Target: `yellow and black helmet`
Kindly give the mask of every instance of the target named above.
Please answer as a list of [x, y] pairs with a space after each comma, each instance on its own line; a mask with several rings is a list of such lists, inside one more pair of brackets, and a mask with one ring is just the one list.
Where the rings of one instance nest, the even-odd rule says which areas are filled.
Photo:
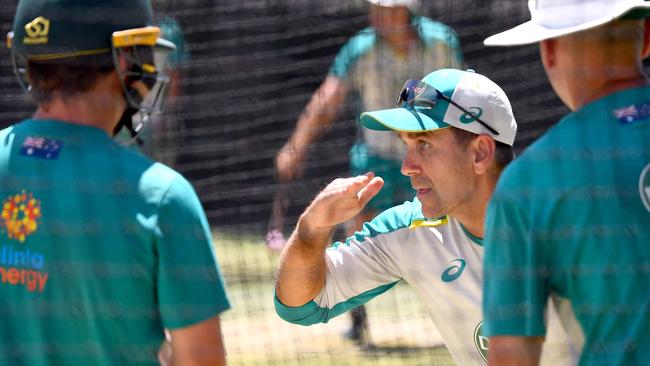
[[[123, 85], [126, 98], [131, 109], [146, 114], [162, 110], [162, 102], [168, 81], [165, 69], [167, 54], [175, 49], [173, 43], [160, 38], [160, 29], [153, 24], [153, 15], [150, 0], [19, 0], [12, 29], [7, 38], [7, 44], [10, 49], [15, 72], [24, 88], [29, 90], [26, 72], [28, 62], [59, 62], [74, 65], [74, 60], [86, 56], [107, 54], [113, 58], [113, 63]], [[130, 85], [135, 81], [142, 81], [151, 92], [146, 95], [135, 91]]]

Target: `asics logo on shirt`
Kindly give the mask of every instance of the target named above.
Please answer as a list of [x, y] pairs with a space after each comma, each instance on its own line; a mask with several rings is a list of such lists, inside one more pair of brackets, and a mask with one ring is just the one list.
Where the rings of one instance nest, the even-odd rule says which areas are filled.
[[450, 262], [453, 263], [458, 262], [458, 265], [453, 265], [444, 271], [441, 276], [442, 281], [447, 282], [451, 282], [455, 280], [460, 277], [466, 265], [466, 261], [462, 259], [455, 259]]

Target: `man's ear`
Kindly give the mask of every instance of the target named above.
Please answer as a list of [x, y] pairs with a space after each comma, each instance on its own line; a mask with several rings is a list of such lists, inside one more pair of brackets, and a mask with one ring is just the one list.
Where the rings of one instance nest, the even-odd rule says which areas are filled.
[[645, 18], [644, 21], [644, 34], [642, 52], [642, 59], [644, 59], [650, 56], [650, 18]]
[[554, 67], [556, 63], [556, 58], [557, 40], [553, 39], [549, 39], [540, 42], [540, 53], [542, 62], [545, 69], [548, 70]]
[[490, 136], [483, 134], [471, 141], [471, 148], [474, 153], [473, 156], [473, 164], [475, 173], [481, 175], [487, 172], [492, 164], [495, 156], [496, 144], [495, 140]]

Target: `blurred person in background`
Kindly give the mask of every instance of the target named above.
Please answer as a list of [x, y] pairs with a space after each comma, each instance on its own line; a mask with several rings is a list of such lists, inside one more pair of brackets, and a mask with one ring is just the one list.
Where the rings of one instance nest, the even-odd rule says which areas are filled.
[[[423, 75], [432, 70], [449, 67], [461, 67], [462, 57], [458, 39], [454, 31], [447, 26], [423, 16], [416, 15], [421, 5], [418, 0], [368, 0], [370, 27], [362, 30], [349, 40], [339, 51], [324, 81], [314, 93], [297, 122], [294, 132], [278, 153], [276, 159], [276, 176], [281, 185], [301, 177], [309, 148], [332, 124], [350, 92], [357, 92], [361, 100], [359, 111], [380, 109], [394, 104], [394, 92], [400, 88], [405, 80], [415, 75]], [[345, 237], [361, 228], [362, 223], [369, 221], [380, 212], [413, 197], [409, 179], [400, 173], [400, 165], [405, 152], [403, 144], [396, 135], [360, 128], [357, 139], [349, 154], [351, 174], [356, 175], [372, 171], [384, 179], [385, 185], [381, 192], [370, 201], [364, 210], [345, 224]], [[266, 238], [267, 244], [278, 251], [286, 243], [283, 234], [283, 194], [276, 194], [269, 231]], [[367, 316], [364, 306], [351, 311], [352, 326], [345, 336], [357, 341], [367, 342]]]
[[157, 365], [157, 352], [168, 330], [172, 353], [168, 360], [175, 365], [225, 365], [225, 356], [219, 315], [230, 307], [205, 214], [191, 184], [175, 171], [116, 143], [112, 138], [123, 127], [135, 135], [134, 114], [140, 122], [147, 122], [149, 113], [160, 112], [168, 78], [164, 69], [166, 55], [175, 48], [173, 43], [160, 38], [160, 29], [154, 26], [150, 0], [20, 0], [8, 42], [16, 76], [38, 106], [33, 117], [0, 131], [0, 198], [2, 202], [0, 220], [0, 306], [3, 310], [3, 330], [0, 334], [0, 365]]
[[156, 0], [151, 2], [155, 12], [154, 25], [160, 28], [161, 37], [172, 42], [176, 47], [167, 58], [168, 66], [167, 71], [169, 82], [163, 113], [153, 115], [143, 138], [143, 144], [144, 152], [155, 160], [174, 167], [183, 144], [183, 135], [184, 125], [182, 116], [181, 99], [184, 93], [183, 87], [184, 65], [190, 61], [191, 57], [181, 25], [175, 17], [171, 15], [173, 0]]
[[639, 0], [534, 0], [529, 2], [531, 20], [512, 29], [485, 39], [487, 46], [506, 46], [539, 43], [542, 62], [549, 80], [557, 95], [572, 111], [534, 143], [503, 173], [488, 209], [486, 224], [485, 284], [484, 311], [490, 344], [489, 363], [493, 365], [538, 365], [540, 351], [547, 346], [545, 308], [550, 297], [560, 310], [560, 317], [580, 353], [580, 365], [647, 365], [650, 359], [650, 220], [650, 82], [641, 62], [650, 54], [650, 2]]

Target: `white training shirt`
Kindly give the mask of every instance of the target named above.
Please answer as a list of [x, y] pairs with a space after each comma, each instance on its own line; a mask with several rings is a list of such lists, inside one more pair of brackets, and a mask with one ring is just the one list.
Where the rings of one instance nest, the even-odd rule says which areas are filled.
[[[300, 307], [286, 307], [276, 298], [276, 310], [282, 318], [293, 323], [304, 325], [324, 322], [364, 303], [391, 288], [401, 280], [408, 282], [414, 288], [425, 305], [448, 350], [458, 365], [486, 365], [488, 339], [482, 335], [482, 311], [483, 261], [484, 251], [481, 240], [468, 233], [457, 220], [448, 216], [433, 220], [423, 219], [420, 201], [416, 199], [385, 211], [344, 243], [336, 243], [326, 251], [328, 270], [325, 287], [314, 300]], [[550, 306], [547, 337], [542, 354], [542, 365], [577, 365], [577, 353], [570, 351], [565, 333], [557, 319], [555, 309]]]

